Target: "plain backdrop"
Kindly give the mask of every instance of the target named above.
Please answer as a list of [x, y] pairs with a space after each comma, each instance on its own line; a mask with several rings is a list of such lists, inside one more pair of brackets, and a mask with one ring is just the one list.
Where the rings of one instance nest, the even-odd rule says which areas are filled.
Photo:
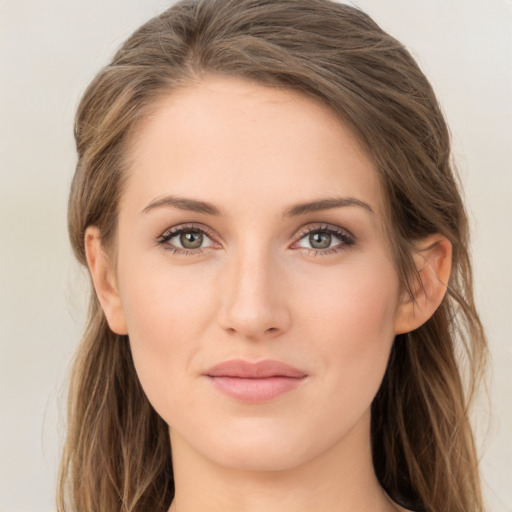
[[[86, 302], [86, 278], [72, 258], [67, 238], [66, 219], [67, 194], [75, 163], [72, 124], [77, 102], [86, 85], [127, 36], [144, 21], [170, 5], [169, 1], [153, 0], [0, 0], [0, 512], [55, 511], [54, 497], [59, 454], [64, 434], [67, 376], [72, 356], [82, 332]], [[512, 0], [359, 0], [354, 3], [368, 12], [381, 26], [404, 43], [415, 56], [437, 92], [453, 134], [454, 152], [465, 188], [474, 233], [473, 248], [477, 302], [488, 333], [492, 357], [490, 386], [492, 421], [486, 421], [488, 407], [481, 401], [475, 419], [488, 512], [512, 511], [512, 350], [510, 340], [512, 329], [512, 235]]]

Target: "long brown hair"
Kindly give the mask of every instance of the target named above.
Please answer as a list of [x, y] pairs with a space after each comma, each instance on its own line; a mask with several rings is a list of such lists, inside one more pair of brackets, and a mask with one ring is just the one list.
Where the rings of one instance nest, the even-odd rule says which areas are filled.
[[[75, 130], [78, 160], [69, 202], [69, 234], [77, 259], [85, 266], [84, 232], [89, 225], [99, 226], [104, 246], [112, 245], [119, 199], [123, 188], [123, 157], [131, 136], [160, 98], [208, 74], [243, 77], [270, 87], [294, 89], [322, 100], [355, 132], [375, 164], [386, 197], [389, 236], [396, 268], [404, 288], [410, 290], [415, 276], [411, 245], [415, 240], [437, 232], [448, 238], [453, 247], [453, 266], [447, 294], [432, 318], [412, 333], [397, 335], [383, 382], [372, 406], [372, 445], [375, 470], [381, 484], [394, 500], [409, 508], [431, 512], [482, 512], [483, 508], [474, 444], [467, 411], [484, 367], [487, 343], [473, 302], [467, 219], [450, 158], [450, 142], [448, 130], [430, 84], [406, 49], [358, 9], [326, 0], [184, 0], [142, 26], [125, 42], [110, 64], [101, 70], [85, 92], [77, 112]], [[95, 294], [91, 291], [89, 320], [72, 373], [69, 403], [68, 434], [62, 460], [58, 496], [59, 511], [166, 511], [175, 493], [174, 489], [168, 428], [146, 399], [136, 375], [127, 338], [111, 333]]]

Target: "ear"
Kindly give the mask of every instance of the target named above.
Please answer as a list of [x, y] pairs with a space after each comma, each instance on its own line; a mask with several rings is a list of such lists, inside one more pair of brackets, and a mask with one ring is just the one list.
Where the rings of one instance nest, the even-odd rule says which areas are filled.
[[421, 240], [417, 243], [413, 258], [419, 276], [413, 287], [413, 298], [409, 295], [408, 291], [405, 291], [398, 309], [395, 324], [395, 333], [400, 334], [410, 332], [425, 323], [434, 313], [442, 301], [446, 293], [452, 265], [452, 246], [447, 238], [439, 234], [435, 234]]
[[114, 267], [110, 259], [105, 252], [101, 244], [101, 237], [99, 229], [95, 226], [91, 226], [86, 229], [85, 238], [85, 246], [87, 262], [97, 296], [112, 331], [117, 334], [123, 335], [127, 334], [127, 329], [121, 299], [117, 287]]

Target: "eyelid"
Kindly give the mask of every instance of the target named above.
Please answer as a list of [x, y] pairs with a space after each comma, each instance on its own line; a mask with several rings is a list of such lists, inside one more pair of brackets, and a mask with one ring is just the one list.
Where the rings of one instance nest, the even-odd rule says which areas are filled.
[[[157, 245], [161, 246], [166, 250], [179, 254], [192, 255], [202, 253], [209, 249], [223, 247], [218, 241], [219, 237], [212, 229], [205, 225], [196, 223], [185, 223], [168, 228], [155, 239]], [[354, 236], [347, 230], [335, 225], [324, 223], [319, 223], [315, 224], [309, 224], [303, 227], [295, 234], [293, 242], [290, 247], [295, 250], [300, 249], [308, 251], [308, 253], [325, 255], [341, 251], [355, 244], [356, 240]], [[210, 239], [212, 246], [189, 249], [168, 244], [168, 241], [182, 232], [189, 230], [195, 230], [202, 233]], [[308, 235], [314, 232], [326, 232], [331, 234], [340, 239], [340, 243], [333, 247], [322, 249], [299, 247], [293, 247], [299, 242]]]
[[346, 229], [336, 225], [325, 223], [312, 223], [314, 224], [309, 224], [299, 229], [295, 236], [296, 241], [302, 239], [304, 236], [316, 231], [326, 231], [331, 232], [337, 234], [341, 234], [355, 240], [355, 236]]
[[189, 249], [182, 247], [178, 247], [170, 245], [166, 248], [165, 246], [169, 240], [184, 231], [193, 230], [200, 232], [212, 241], [212, 243], [218, 247], [221, 245], [217, 240], [217, 236], [212, 229], [205, 225], [196, 223], [184, 223], [186, 224], [181, 224], [168, 228], [155, 239], [156, 243], [164, 247], [164, 249], [173, 251], [177, 253], [198, 254], [207, 249], [210, 249], [212, 246], [193, 249]]
[[188, 223], [180, 224], [170, 227], [163, 231], [161, 235], [156, 238], [160, 238], [171, 234], [175, 234], [184, 231], [191, 230], [195, 230], [200, 231], [206, 234], [210, 237], [216, 238], [216, 234], [208, 226], [198, 223], [191, 222], [193, 223]]
[[[294, 237], [295, 239], [291, 247], [295, 249], [302, 249], [308, 251], [308, 253], [326, 255], [341, 251], [355, 244], [356, 238], [347, 230], [338, 226], [325, 223], [320, 223], [318, 224], [308, 225], [300, 229]], [[297, 247], [293, 247], [308, 235], [315, 232], [328, 232], [342, 241], [336, 246], [323, 249]]]

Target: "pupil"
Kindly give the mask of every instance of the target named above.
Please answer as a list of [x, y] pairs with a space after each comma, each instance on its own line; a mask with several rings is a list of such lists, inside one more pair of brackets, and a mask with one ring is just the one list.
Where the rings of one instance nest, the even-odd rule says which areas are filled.
[[311, 246], [316, 249], [322, 249], [330, 247], [331, 243], [331, 236], [329, 233], [321, 232], [318, 232], [310, 234], [309, 239]]
[[180, 242], [184, 248], [190, 249], [194, 249], [198, 248], [202, 245], [203, 241], [203, 234], [198, 231], [186, 231], [181, 233], [180, 238]]

